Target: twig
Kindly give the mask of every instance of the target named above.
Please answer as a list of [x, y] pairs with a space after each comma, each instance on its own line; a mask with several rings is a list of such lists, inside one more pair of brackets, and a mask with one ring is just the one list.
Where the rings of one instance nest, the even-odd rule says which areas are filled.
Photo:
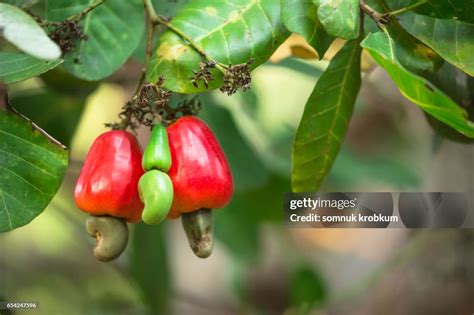
[[365, 15], [363, 10], [360, 10], [359, 14], [360, 14], [359, 34], [359, 37], [362, 42], [363, 36], [364, 38], [365, 28]]
[[[147, 66], [152, 54], [153, 46], [153, 40], [155, 29], [156, 24], [154, 23], [153, 18], [156, 14], [152, 4], [150, 0], [144, 0], [143, 2], [145, 10], [146, 18], [146, 48], [144, 64], [143, 64], [140, 77], [137, 83], [134, 91], [132, 96], [131, 105], [137, 102], [138, 95], [146, 79]], [[133, 112], [129, 111], [121, 120], [117, 125], [117, 129], [126, 130], [128, 126], [130, 126], [132, 119]]]
[[425, 0], [411, 5], [407, 7], [396, 10], [388, 13], [391, 16], [395, 16], [412, 10], [418, 7], [427, 3], [427, 1]]
[[378, 27], [382, 29], [383, 28], [389, 23], [391, 16], [389, 13], [382, 13], [378, 12], [367, 4], [365, 0], [361, 0], [360, 5], [360, 9], [365, 13], [371, 17], [376, 23]]
[[135, 88], [132, 99], [136, 97], [141, 87], [145, 81], [146, 77], [147, 66], [152, 54], [153, 46], [153, 40], [155, 29], [155, 25], [153, 21], [153, 15], [156, 15], [155, 11], [152, 5], [150, 0], [143, 0], [144, 5], [146, 17], [146, 47], [145, 60], [142, 68], [142, 72], [140, 77]]
[[87, 7], [82, 11], [75, 14], [71, 16], [66, 19], [68, 21], [79, 20], [96, 8], [105, 2], [105, 0], [98, 0], [98, 1]]

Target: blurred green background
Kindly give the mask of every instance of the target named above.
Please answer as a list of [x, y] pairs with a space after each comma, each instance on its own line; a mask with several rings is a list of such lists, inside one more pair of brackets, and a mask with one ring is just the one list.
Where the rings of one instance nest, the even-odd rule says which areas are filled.
[[[104, 123], [116, 121], [120, 108], [131, 94], [141, 66], [133, 61], [128, 62], [121, 71], [100, 84], [80, 81], [57, 69], [40, 77], [10, 86], [11, 104], [70, 148], [70, 167], [60, 191], [43, 214], [27, 226], [0, 235], [0, 301], [32, 301], [41, 303], [38, 310], [16, 311], [12, 314], [177, 314], [181, 315], [220, 314], [471, 314], [474, 309], [474, 233], [470, 231], [442, 230], [345, 230], [287, 229], [282, 224], [282, 193], [290, 191], [291, 148], [294, 134], [306, 101], [318, 77], [327, 65], [327, 61], [304, 61], [289, 57], [277, 63], [267, 63], [253, 72], [252, 90], [229, 97], [215, 91], [200, 96], [203, 106], [200, 115], [215, 132], [225, 151], [234, 175], [236, 194], [228, 208], [215, 211], [215, 232], [217, 243], [212, 256], [204, 261], [195, 257], [189, 247], [179, 221], [167, 221], [158, 226], [135, 225], [131, 229], [131, 239], [127, 250], [117, 261], [106, 264], [95, 261], [91, 251], [94, 240], [88, 237], [84, 228], [85, 213], [78, 210], [73, 201], [73, 189], [86, 153], [93, 140], [105, 130]], [[472, 145], [458, 144], [436, 137], [421, 112], [402, 97], [382, 70], [368, 67], [347, 138], [333, 168], [322, 189], [336, 191], [372, 191], [467, 190], [473, 187], [472, 164], [474, 157]], [[137, 135], [143, 147], [147, 142], [149, 130], [140, 128]]]

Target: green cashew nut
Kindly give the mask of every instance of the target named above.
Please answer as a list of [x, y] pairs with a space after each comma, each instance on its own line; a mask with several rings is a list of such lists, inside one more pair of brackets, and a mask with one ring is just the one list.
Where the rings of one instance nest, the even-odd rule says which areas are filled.
[[166, 128], [160, 124], [157, 124], [153, 126], [149, 142], [146, 147], [142, 160], [142, 166], [144, 170], [148, 171], [153, 169], [157, 169], [166, 172], [170, 169], [171, 165], [171, 157], [168, 139], [168, 136]]
[[86, 221], [86, 227], [88, 234], [96, 239], [96, 244], [93, 251], [95, 257], [99, 260], [105, 262], [113, 260], [120, 256], [127, 246], [128, 240], [128, 230], [127, 223], [122, 219], [110, 216], [98, 216], [90, 215]]
[[170, 210], [173, 200], [173, 185], [171, 180], [166, 173], [156, 170], [151, 170], [142, 175], [138, 184], [140, 197], [145, 206], [142, 213], [142, 220], [147, 224], [158, 224], [166, 218]]

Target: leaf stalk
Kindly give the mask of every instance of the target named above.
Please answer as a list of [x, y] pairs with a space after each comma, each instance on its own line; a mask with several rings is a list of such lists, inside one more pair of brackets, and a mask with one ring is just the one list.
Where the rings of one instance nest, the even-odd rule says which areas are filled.
[[360, 7], [361, 11], [370, 16], [376, 23], [379, 28], [382, 29], [389, 23], [391, 16], [389, 13], [381, 13], [377, 11], [367, 4], [365, 0], [361, 0], [360, 3]]
[[71, 16], [66, 19], [68, 21], [80, 20], [81, 19], [92, 11], [99, 6], [105, 2], [105, 0], [98, 0], [98, 1], [85, 8], [84, 10], [75, 14]]
[[392, 16], [395, 16], [412, 10], [428, 2], [425, 0], [424, 0], [411, 5], [407, 7], [396, 10], [388, 13], [389, 14]]

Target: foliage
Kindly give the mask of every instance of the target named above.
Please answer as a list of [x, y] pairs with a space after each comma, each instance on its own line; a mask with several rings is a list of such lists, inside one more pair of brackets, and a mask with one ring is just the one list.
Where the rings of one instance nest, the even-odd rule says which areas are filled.
[[[124, 1], [113, 0], [107, 1], [84, 17], [83, 24], [83, 32], [87, 35], [87, 40], [81, 40], [71, 52], [65, 55], [64, 66], [72, 74], [80, 78], [88, 80], [99, 80], [110, 75], [118, 69], [130, 56], [137, 47], [143, 31], [143, 12], [140, 0]], [[79, 0], [75, 1], [52, 1], [47, 7], [47, 15], [49, 21], [61, 21], [86, 8], [92, 2], [88, 0]]]
[[[228, 87], [222, 88], [232, 95], [238, 88], [233, 83], [246, 88], [246, 83], [238, 79], [248, 69], [232, 67], [250, 61], [251, 70], [265, 62], [287, 36], [289, 31], [301, 34], [322, 58], [334, 38], [352, 39], [366, 35], [367, 39], [345, 45], [352, 47], [351, 54], [345, 53], [346, 49], [337, 55], [317, 84], [308, 102], [297, 133], [293, 151], [292, 181], [294, 190], [313, 190], [319, 187], [330, 170], [344, 138], [359, 87], [356, 78], [360, 71], [357, 66], [360, 54], [359, 42], [390, 75], [406, 97], [418, 105], [430, 115], [465, 136], [474, 137], [473, 128], [464, 109], [430, 82], [418, 75], [428, 72], [436, 73], [443, 59], [472, 76], [473, 57], [469, 52], [472, 42], [470, 7], [427, 1], [420, 3], [413, 1], [368, 1], [369, 5], [362, 3], [362, 12], [377, 12], [366, 15], [365, 20], [372, 17], [385, 34], [359, 34], [362, 22], [358, 1], [331, 1], [285, 0], [279, 1], [250, 0], [246, 1], [223, 1], [210, 5], [205, 1], [167, 1], [155, 3], [156, 7], [164, 16], [159, 20], [167, 30], [159, 35], [156, 51], [148, 61], [147, 79], [154, 83], [162, 75], [166, 78], [164, 86], [174, 92], [193, 93], [221, 87], [225, 76]], [[5, 18], [3, 23], [12, 30], [4, 34], [5, 38], [24, 51], [18, 52], [11, 48], [0, 53], [2, 66], [0, 76], [4, 83], [14, 83], [40, 74], [56, 67], [63, 62], [64, 69], [82, 79], [99, 80], [115, 72], [135, 51], [143, 51], [141, 40], [144, 29], [142, 4], [137, 0], [124, 3], [113, 0], [91, 4], [84, 0], [77, 0], [71, 5], [70, 1], [55, 1], [39, 12], [46, 18], [42, 24], [20, 9], [24, 3], [1, 4], [20, 18], [11, 22]], [[85, 37], [73, 39], [63, 58], [55, 61], [42, 61], [34, 58], [41, 57], [41, 52], [27, 47], [36, 46], [49, 47], [24, 39], [18, 41], [14, 35], [14, 25], [26, 26], [36, 40], [48, 40], [40, 26], [46, 25], [45, 30], [53, 34], [60, 23], [73, 23]], [[245, 163], [239, 157], [232, 163]]]
[[24, 225], [28, 223], [41, 213], [55, 195], [63, 179], [67, 166], [67, 150], [58, 143], [54, 142], [44, 133], [23, 117], [13, 113], [1, 113], [0, 120], [1, 162], [0, 167], [1, 171], [0, 176], [0, 232], [8, 231]]
[[[161, 101], [171, 108], [181, 102], [204, 104], [199, 114], [214, 131], [227, 156], [234, 175], [235, 193], [233, 201], [227, 208], [216, 212], [216, 237], [240, 264], [251, 265], [259, 262], [261, 245], [260, 229], [263, 224], [282, 222], [280, 196], [287, 191], [314, 191], [338, 182], [355, 182], [357, 176], [382, 177], [398, 188], [412, 187], [419, 184], [418, 173], [388, 159], [361, 159], [343, 145], [350, 125], [357, 113], [356, 102], [364, 76], [364, 51], [389, 76], [405, 98], [425, 112], [430, 123], [438, 134], [456, 141], [471, 142], [474, 137], [473, 107], [474, 63], [474, 9], [469, 1], [393, 0], [218, 0], [121, 1], [117, 0], [0, 1], [0, 83], [10, 85], [10, 106], [4, 100], [2, 88], [0, 107], [0, 232], [9, 231], [29, 223], [46, 208], [62, 183], [68, 164], [68, 151], [62, 145], [69, 146], [75, 134], [86, 99], [105, 80], [122, 83], [119, 70], [139, 60], [143, 70], [136, 78], [138, 87], [128, 104], [130, 110], [150, 100], [137, 92], [147, 83], [160, 88]], [[290, 68], [312, 80], [313, 88], [304, 105], [288, 104], [296, 113], [301, 106], [302, 117], [296, 127], [282, 124], [272, 130], [260, 115], [263, 98], [248, 89], [255, 69], [265, 64], [292, 32], [304, 38], [299, 48], [315, 50], [319, 58], [330, 60], [314, 64], [288, 58], [272, 68]], [[151, 228], [140, 225], [133, 229], [132, 274], [147, 306], [153, 313], [166, 313], [166, 299], [170, 284], [166, 235], [163, 227]], [[291, 280], [295, 295], [290, 297], [294, 307], [301, 303], [317, 307], [326, 300], [326, 287], [318, 273], [305, 267], [296, 271]], [[218, 89], [232, 97], [232, 107], [222, 105]], [[15, 87], [29, 79], [34, 89], [18, 92]], [[301, 295], [314, 285], [320, 288], [308, 296]], [[143, 241], [150, 238], [160, 239], [155, 245]], [[334, 53], [340, 43], [344, 47]]]
[[[150, 61], [148, 79], [154, 83], [162, 74], [166, 77], [165, 86], [171, 90], [181, 93], [195, 93], [206, 89], [205, 85], [193, 86], [189, 79], [193, 72], [200, 69], [196, 66], [204, 59], [211, 59], [227, 65], [241, 64], [253, 59], [252, 67], [256, 67], [266, 61], [277, 47], [281, 44], [288, 34], [281, 22], [279, 1], [270, 0], [254, 0], [240, 1], [230, 0], [217, 2], [211, 4], [207, 1], [192, 1], [186, 6], [180, 10], [170, 23], [173, 29], [162, 34], [156, 51], [152, 60]], [[218, 76], [210, 84], [210, 88], [218, 88], [223, 82], [220, 74], [214, 70], [214, 76]], [[206, 54], [206, 58], [189, 44], [191, 42]]]
[[49, 38], [46, 33], [29, 14], [18, 8], [9, 4], [0, 3], [0, 28], [2, 31], [2, 36], [12, 44], [25, 53], [42, 60], [55, 60], [59, 59], [61, 55], [61, 51], [58, 45]]
[[327, 69], [321, 77], [309, 99], [299, 127], [296, 134], [293, 155], [293, 167], [292, 186], [294, 191], [301, 192], [313, 190], [314, 185], [319, 185], [328, 173], [344, 139], [353, 110], [354, 105], [360, 86], [360, 59], [361, 49], [358, 41], [354, 40], [346, 43], [344, 48], [333, 58]]

